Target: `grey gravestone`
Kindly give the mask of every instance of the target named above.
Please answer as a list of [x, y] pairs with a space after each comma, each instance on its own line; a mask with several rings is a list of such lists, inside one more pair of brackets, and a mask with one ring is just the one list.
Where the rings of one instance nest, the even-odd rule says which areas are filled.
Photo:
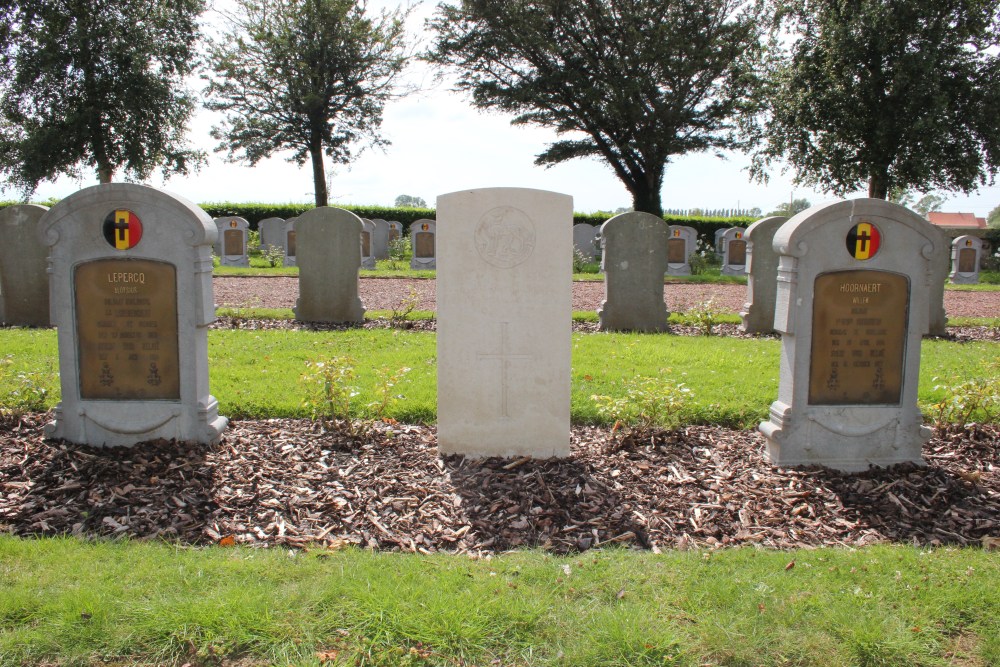
[[668, 226], [662, 219], [652, 214], [632, 211], [618, 215], [605, 222], [601, 228], [603, 251], [602, 263], [605, 273], [605, 298], [598, 311], [600, 330], [653, 332], [666, 331], [668, 314], [663, 297], [664, 282], [663, 277], [667, 269]]
[[361, 262], [358, 240], [361, 230], [361, 220], [354, 213], [338, 208], [321, 207], [305, 211], [296, 222], [296, 235], [299, 251], [297, 258], [299, 269], [299, 296], [295, 309], [296, 320], [313, 322], [363, 322], [365, 310], [359, 297], [358, 273]]
[[38, 205], [16, 205], [0, 208], [0, 238], [4, 239], [0, 245], [0, 323], [10, 326], [45, 327], [50, 326], [49, 281], [47, 270], [48, 249], [38, 234], [38, 223], [48, 209]]
[[371, 219], [374, 229], [372, 238], [373, 246], [373, 255], [375, 260], [383, 260], [388, 259], [389, 240], [391, 228], [388, 222], [382, 219]]
[[225, 266], [248, 267], [249, 263], [247, 248], [249, 225], [247, 221], [240, 217], [221, 217], [214, 220], [218, 230], [219, 236], [216, 244], [219, 249], [220, 265]]
[[944, 305], [945, 284], [948, 280], [951, 264], [951, 237], [945, 230], [935, 225], [930, 225], [938, 234], [935, 254], [933, 259], [934, 275], [931, 280], [928, 297], [929, 309], [928, 335], [941, 337], [947, 335], [947, 317]]
[[361, 218], [362, 228], [360, 234], [361, 264], [361, 268], [367, 270], [374, 270], [376, 267], [376, 261], [374, 255], [374, 248], [375, 224], [370, 220]]
[[714, 244], [715, 252], [721, 256], [724, 251], [723, 237], [727, 230], [725, 229], [717, 229], [714, 235]]
[[668, 269], [666, 274], [673, 275], [691, 275], [691, 269], [689, 261], [690, 256], [697, 251], [697, 231], [690, 226], [670, 225], [668, 229], [667, 252]]
[[953, 284], [975, 284], [979, 282], [980, 260], [983, 245], [982, 240], [975, 236], [963, 235], [954, 239], [951, 248], [951, 272], [949, 278]]
[[45, 431], [49, 437], [97, 446], [127, 446], [157, 438], [212, 443], [219, 441], [228, 419], [218, 416], [216, 399], [209, 394], [207, 328], [214, 321], [211, 248], [218, 230], [208, 215], [192, 203], [164, 191], [136, 184], [107, 184], [84, 189], [61, 201], [44, 216], [39, 227], [50, 252], [52, 315], [58, 334], [62, 399]]
[[772, 333], [774, 329], [774, 317], [777, 286], [777, 276], [778, 256], [773, 247], [773, 239], [776, 232], [788, 219], [782, 216], [773, 216], [756, 221], [747, 229], [744, 237], [747, 243], [747, 299], [740, 314], [742, 321], [742, 329], [748, 333]]
[[297, 248], [295, 224], [298, 218], [297, 217], [286, 220], [284, 225], [283, 232], [284, 241], [283, 246], [284, 251], [283, 264], [286, 267], [297, 266]]
[[587, 261], [592, 261], [600, 255], [596, 241], [596, 237], [598, 233], [598, 228], [590, 224], [582, 223], [573, 226], [573, 236], [574, 250], [578, 253], [587, 258]]
[[570, 378], [572, 259], [572, 197], [549, 192], [515, 188], [496, 188], [453, 193], [437, 197], [437, 215], [443, 226], [438, 248], [443, 264], [438, 273], [438, 439], [441, 452], [480, 456], [568, 456], [570, 451]]
[[402, 223], [395, 221], [389, 221], [388, 223], [390, 228], [389, 233], [389, 241], [390, 245], [394, 241], [403, 238], [404, 230]]
[[258, 228], [260, 235], [261, 250], [265, 250], [268, 246], [279, 249], [284, 249], [284, 234], [285, 220], [277, 217], [272, 217], [261, 220], [258, 224]]
[[421, 219], [413, 223], [410, 228], [410, 235], [412, 252], [411, 261], [411, 268], [419, 270], [423, 269], [430, 270], [436, 269], [436, 225], [433, 220]]
[[725, 229], [719, 239], [722, 250], [722, 275], [746, 275], [746, 253], [747, 243], [744, 237], [745, 229], [738, 227]]
[[775, 327], [782, 335], [779, 399], [770, 406], [770, 420], [759, 425], [767, 440], [767, 455], [774, 464], [785, 466], [818, 464], [849, 472], [904, 462], [921, 462], [921, 446], [930, 434], [917, 407], [921, 337], [928, 329], [928, 294], [940, 238], [926, 220], [905, 208], [882, 200], [859, 199], [816, 206], [795, 216], [777, 231], [773, 244], [780, 256]]

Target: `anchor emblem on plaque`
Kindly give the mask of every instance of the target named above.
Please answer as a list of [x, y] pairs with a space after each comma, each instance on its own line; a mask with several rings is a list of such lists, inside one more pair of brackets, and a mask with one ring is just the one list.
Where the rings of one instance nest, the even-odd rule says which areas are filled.
[[110, 386], [114, 383], [114, 378], [109, 365], [106, 361], [102, 366], [99, 378], [100, 383], [104, 386]]
[[161, 384], [162, 380], [155, 362], [151, 362], [149, 368], [149, 374], [146, 381], [149, 385], [153, 386], [157, 386]]
[[880, 390], [884, 389], [885, 385], [882, 366], [877, 366], [875, 374], [872, 384], [872, 388], [876, 390]]

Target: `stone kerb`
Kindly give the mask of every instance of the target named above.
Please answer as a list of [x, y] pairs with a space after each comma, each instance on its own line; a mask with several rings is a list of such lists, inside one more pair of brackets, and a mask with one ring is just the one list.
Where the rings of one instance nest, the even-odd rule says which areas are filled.
[[215, 319], [212, 292], [212, 247], [218, 231], [210, 216], [187, 200], [155, 188], [132, 184], [107, 184], [84, 189], [62, 200], [42, 218], [38, 230], [49, 249], [52, 320], [58, 330], [61, 400], [45, 430], [48, 436], [96, 446], [127, 446], [157, 438], [212, 443], [219, 440], [228, 420], [218, 415], [216, 399], [209, 394], [207, 328]]
[[955, 284], [975, 284], [979, 282], [979, 276], [983, 241], [976, 236], [964, 235], [954, 239], [951, 246], [951, 272], [949, 276], [950, 281]]
[[603, 248], [602, 266], [605, 272], [605, 298], [598, 311], [600, 331], [625, 331], [658, 332], [667, 330], [668, 313], [664, 301], [664, 276], [668, 263], [668, 225], [659, 217], [648, 213], [632, 211], [618, 215], [604, 222], [600, 231]]
[[767, 456], [778, 466], [818, 464], [849, 472], [904, 462], [921, 462], [921, 445], [930, 436], [917, 406], [921, 337], [928, 328], [928, 294], [940, 238], [926, 221], [903, 207], [880, 200], [862, 199], [824, 204], [798, 214], [778, 229], [772, 244], [779, 257], [775, 328], [783, 335], [778, 399], [770, 407], [770, 419], [759, 426], [767, 441]]
[[305, 211], [296, 222], [296, 234], [299, 251], [297, 258], [299, 269], [299, 296], [295, 309], [296, 320], [333, 323], [363, 322], [365, 310], [359, 297], [359, 271], [361, 264], [361, 255], [358, 243], [362, 226], [361, 219], [352, 212], [337, 208], [321, 207]]
[[693, 227], [678, 225], [669, 225], [669, 237], [667, 243], [668, 275], [691, 275], [691, 267], [689, 261], [690, 256], [697, 251], [697, 232]]
[[249, 267], [248, 246], [249, 223], [243, 218], [239, 217], [228, 216], [216, 218], [215, 222], [219, 235], [215, 245], [219, 250], [220, 266]]
[[787, 217], [773, 216], [758, 220], [748, 227], [744, 236], [747, 243], [746, 254], [747, 278], [747, 299], [740, 314], [742, 321], [742, 329], [748, 333], [772, 333], [774, 329], [774, 316], [777, 287], [777, 276], [778, 256], [773, 247], [773, 238], [779, 227], [787, 221]]
[[444, 194], [437, 199], [437, 220], [442, 224], [437, 250], [442, 261], [437, 280], [438, 328], [438, 435], [440, 452], [477, 456], [568, 456], [570, 452], [570, 379], [572, 267], [572, 198], [562, 194], [522, 188], [492, 188]]
[[0, 209], [0, 232], [4, 241], [0, 244], [0, 323], [9, 326], [46, 327], [50, 326], [49, 283], [47, 268], [48, 247], [43, 243], [39, 233], [39, 222], [49, 208], [36, 205], [15, 205]]

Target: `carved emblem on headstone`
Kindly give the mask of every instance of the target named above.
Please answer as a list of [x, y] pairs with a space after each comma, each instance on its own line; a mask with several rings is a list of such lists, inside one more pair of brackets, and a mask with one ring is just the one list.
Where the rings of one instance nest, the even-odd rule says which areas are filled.
[[873, 258], [878, 252], [881, 242], [881, 234], [876, 226], [868, 222], [862, 222], [852, 227], [848, 233], [846, 239], [846, 247], [851, 256], [859, 260], [867, 260]]
[[106, 217], [103, 224], [103, 234], [108, 243], [117, 250], [127, 250], [136, 246], [142, 238], [143, 227], [139, 218], [133, 211], [122, 209], [111, 211]]
[[511, 268], [522, 263], [532, 254], [535, 244], [535, 229], [531, 219], [521, 210], [508, 206], [501, 206], [487, 211], [480, 220], [475, 233], [475, 242], [478, 253], [487, 263], [500, 268]]

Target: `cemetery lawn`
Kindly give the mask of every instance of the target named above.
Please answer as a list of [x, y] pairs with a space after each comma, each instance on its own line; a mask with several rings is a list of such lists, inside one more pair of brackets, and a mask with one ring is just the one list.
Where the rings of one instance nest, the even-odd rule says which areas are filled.
[[[388, 417], [404, 423], [432, 423], [436, 414], [436, 338], [432, 332], [383, 328], [334, 331], [213, 329], [209, 333], [210, 390], [220, 403], [220, 414], [239, 419], [312, 416], [312, 409], [303, 401], [317, 385], [302, 380], [310, 362], [329, 362], [341, 357], [340, 364], [354, 367], [355, 378], [348, 384], [358, 390], [350, 405], [353, 417]], [[576, 424], [611, 424], [615, 420], [599, 413], [593, 395], [623, 397], [643, 378], [666, 377], [692, 391], [679, 415], [681, 423], [750, 428], [766, 417], [769, 405], [777, 396], [780, 340], [705, 336], [577, 333], [573, 335], [571, 419]], [[32, 409], [49, 409], [59, 401], [56, 330], [0, 328], [0, 347], [13, 363], [0, 368], [0, 401], [17, 403], [33, 397]], [[945, 396], [942, 386], [990, 376], [990, 364], [996, 360], [996, 343], [987, 342], [958, 343], [939, 340], [923, 341], [919, 395], [922, 406], [932, 404]], [[395, 371], [409, 369], [387, 394], [376, 370]], [[384, 411], [372, 406], [386, 395], [390, 398]]]
[[358, 549], [310, 550], [187, 547], [165, 543], [0, 536], [0, 665], [275, 665], [556, 665], [576, 667], [698, 665], [924, 666], [949, 665], [980, 667], [1000, 664], [1000, 557], [978, 548], [921, 549], [905, 546], [779, 551], [740, 549], [653, 553], [610, 548], [565, 557], [527, 550], [478, 560], [463, 556], [377, 553]]

